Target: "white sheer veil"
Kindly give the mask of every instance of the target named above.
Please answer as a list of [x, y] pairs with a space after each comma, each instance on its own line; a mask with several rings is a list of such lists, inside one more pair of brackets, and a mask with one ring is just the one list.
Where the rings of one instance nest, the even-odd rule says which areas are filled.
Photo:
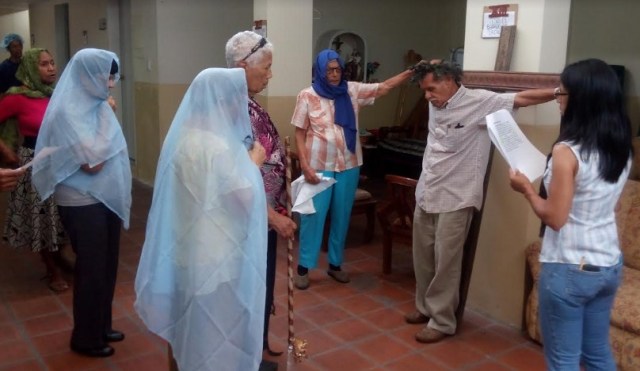
[[[115, 53], [106, 50], [87, 48], [77, 52], [67, 64], [48, 105], [38, 136], [35, 152], [36, 157], [41, 151], [55, 149], [44, 161], [34, 163], [32, 177], [32, 181], [41, 198], [45, 199], [53, 193], [57, 184], [62, 183], [83, 193], [88, 194], [102, 202], [123, 220], [124, 227], [128, 229], [131, 201], [131, 184], [132, 178], [126, 142], [116, 115], [107, 101], [109, 94], [108, 86], [112, 63], [120, 61]], [[97, 174], [90, 174], [79, 170], [82, 164], [88, 164], [92, 167], [104, 162], [104, 167]], [[120, 75], [114, 74], [116, 82]]]
[[248, 94], [244, 71], [240, 69], [210, 68], [198, 74], [184, 96], [164, 142], [157, 170], [152, 205], [147, 223], [146, 237], [135, 283], [136, 297], [135, 308], [147, 327], [170, 343], [180, 370], [257, 370], [261, 359], [265, 288], [267, 236], [266, 198], [259, 169], [250, 159], [244, 142], [252, 143], [248, 107]]

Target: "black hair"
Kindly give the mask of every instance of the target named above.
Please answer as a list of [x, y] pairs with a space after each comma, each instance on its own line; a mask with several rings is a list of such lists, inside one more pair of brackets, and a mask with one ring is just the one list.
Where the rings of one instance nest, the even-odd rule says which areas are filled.
[[599, 171], [601, 178], [610, 183], [616, 182], [633, 154], [631, 126], [625, 107], [621, 86], [615, 73], [608, 64], [598, 59], [587, 59], [567, 65], [560, 76], [561, 82], [568, 94], [566, 98], [567, 102], [561, 121], [559, 137], [555, 142], [565, 141], [581, 145], [580, 156], [584, 159], [593, 154], [597, 154], [599, 159]]
[[451, 77], [459, 87], [461, 84], [463, 73], [461, 68], [456, 64], [451, 63], [447, 61], [433, 61], [429, 62], [421, 61], [412, 67], [413, 73], [411, 80], [413, 82], [420, 82], [431, 72], [435, 81], [439, 81], [445, 77]]
[[110, 75], [114, 75], [118, 73], [119, 69], [119, 67], [116, 61], [114, 60], [112, 60], [111, 68], [110, 71]]

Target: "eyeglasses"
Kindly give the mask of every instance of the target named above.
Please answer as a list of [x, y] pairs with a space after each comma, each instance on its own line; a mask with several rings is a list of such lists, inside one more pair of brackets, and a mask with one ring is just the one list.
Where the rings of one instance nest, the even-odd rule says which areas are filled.
[[250, 53], [245, 56], [241, 61], [244, 61], [259, 50], [260, 49], [265, 46], [267, 42], [266, 38], [262, 37], [258, 43], [250, 50]]
[[554, 92], [553, 94], [554, 98], [558, 98], [560, 96], [567, 96], [570, 94], [567, 92], [563, 92], [559, 89], [561, 88], [555, 88]]
[[333, 73], [342, 73], [342, 69], [340, 67], [336, 67], [330, 68], [332, 67], [327, 67], [326, 72], [327, 75], [329, 75]]

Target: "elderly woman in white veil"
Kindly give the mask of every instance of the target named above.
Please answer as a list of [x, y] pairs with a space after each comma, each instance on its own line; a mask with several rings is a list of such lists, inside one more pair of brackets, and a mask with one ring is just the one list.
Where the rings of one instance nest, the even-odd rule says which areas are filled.
[[[74, 324], [70, 345], [75, 352], [92, 357], [107, 357], [114, 354], [114, 349], [107, 343], [124, 340], [124, 334], [112, 328], [112, 306], [117, 274], [121, 226], [128, 228], [131, 202], [131, 172], [126, 143], [120, 125], [114, 112], [115, 106], [108, 90], [118, 81], [118, 59], [115, 53], [105, 50], [88, 48], [78, 51], [68, 63], [52, 96], [46, 111], [35, 148], [32, 182], [43, 200], [54, 194], [62, 222], [76, 254], [76, 263], [74, 272], [73, 303]], [[45, 160], [37, 162], [46, 153]]]
[[152, 204], [147, 224], [146, 236], [135, 284], [136, 296], [135, 308], [149, 329], [168, 341], [180, 370], [257, 370], [261, 359], [266, 265], [267, 204], [261, 176], [256, 163], [252, 162], [254, 144], [249, 120], [247, 87], [243, 70], [210, 68], [196, 76], [179, 107], [163, 145], [157, 170]]

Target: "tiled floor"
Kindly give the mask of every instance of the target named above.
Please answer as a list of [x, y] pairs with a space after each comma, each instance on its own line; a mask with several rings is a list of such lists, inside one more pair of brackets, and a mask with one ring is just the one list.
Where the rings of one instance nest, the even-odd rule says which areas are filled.
[[[544, 370], [544, 365], [540, 347], [524, 338], [518, 330], [499, 324], [468, 309], [458, 335], [432, 345], [418, 344], [412, 337], [421, 327], [403, 323], [402, 314], [413, 309], [413, 279], [410, 260], [410, 247], [398, 248], [394, 255], [394, 273], [386, 276], [381, 275], [381, 252], [379, 227], [372, 243], [362, 245], [363, 219], [354, 217], [348, 240], [345, 269], [351, 273], [352, 283], [344, 285], [334, 282], [320, 268], [311, 272], [311, 286], [307, 291], [295, 291], [295, 337], [308, 341], [308, 358], [297, 364], [287, 353], [279, 357], [269, 357], [278, 363], [281, 370]], [[127, 337], [124, 342], [114, 344], [116, 355], [105, 359], [95, 359], [78, 356], [67, 349], [72, 322], [71, 291], [61, 294], [53, 294], [40, 279], [45, 269], [35, 254], [0, 246], [0, 370], [167, 370], [166, 343], [147, 332], [133, 310], [134, 294], [133, 283], [145, 231], [145, 222], [151, 199], [151, 189], [136, 182], [134, 186], [134, 200], [130, 230], [123, 233], [118, 281], [114, 305], [114, 327], [125, 332]], [[287, 244], [283, 242], [279, 254], [276, 294], [276, 315], [272, 318], [271, 345], [275, 350], [286, 350], [287, 324]], [[320, 259], [321, 268], [326, 266], [324, 253]]]

